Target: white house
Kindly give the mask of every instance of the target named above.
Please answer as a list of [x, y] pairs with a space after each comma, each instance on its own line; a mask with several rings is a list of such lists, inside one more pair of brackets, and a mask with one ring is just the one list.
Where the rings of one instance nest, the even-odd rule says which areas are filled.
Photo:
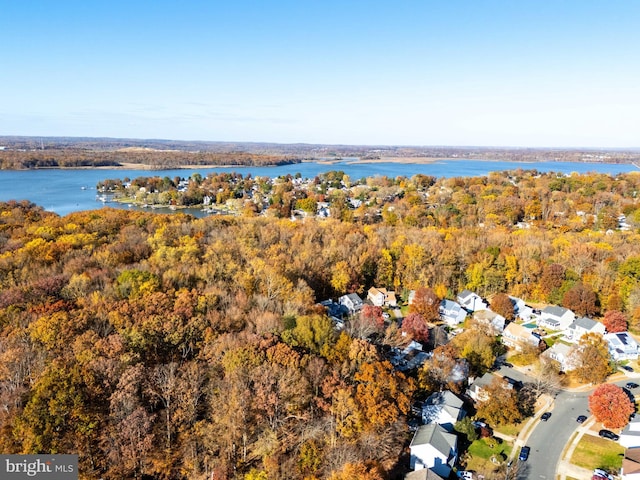
[[448, 478], [457, 459], [457, 436], [447, 432], [444, 428], [439, 425], [432, 423], [432, 424], [420, 426], [416, 432], [410, 444], [410, 467], [414, 470], [428, 469], [445, 478]]
[[615, 361], [634, 360], [638, 359], [638, 343], [626, 332], [619, 332], [617, 333], [612, 333], [606, 334], [602, 337], [609, 343], [609, 353]]
[[503, 316], [488, 309], [487, 309], [474, 312], [473, 317], [477, 322], [487, 326], [491, 328], [493, 334], [499, 334], [503, 332], [505, 328], [506, 319]]
[[436, 392], [429, 396], [422, 406], [422, 419], [425, 424], [435, 423], [441, 426], [449, 432], [453, 432], [453, 428], [456, 422], [463, 418], [467, 414], [463, 408], [463, 401], [450, 391], [444, 391], [440, 392]]
[[509, 297], [514, 305], [514, 311], [515, 315], [521, 319], [526, 322], [530, 321], [533, 314], [533, 309], [525, 304], [524, 300], [516, 297], [509, 296]]
[[575, 314], [570, 310], [563, 307], [555, 306], [548, 306], [541, 311], [540, 317], [538, 320], [538, 326], [555, 330], [563, 331], [567, 329], [575, 319]]
[[349, 311], [349, 313], [353, 314], [361, 310], [363, 306], [363, 302], [361, 298], [355, 293], [344, 295], [338, 299], [338, 303], [345, 306]]
[[566, 331], [565, 336], [566, 339], [573, 342], [578, 342], [582, 336], [588, 333], [597, 333], [601, 335], [605, 335], [606, 329], [603, 323], [584, 317], [579, 317], [573, 321]]
[[458, 294], [457, 298], [457, 302], [466, 310], [470, 312], [474, 312], [477, 310], [487, 309], [488, 305], [480, 296], [468, 290], [464, 290]]
[[634, 448], [627, 448], [622, 464], [622, 467], [620, 472], [620, 476], [622, 480], [640, 480], [640, 447], [636, 447]]
[[549, 348], [540, 355], [544, 357], [559, 363], [560, 371], [565, 372], [569, 372], [575, 369], [575, 363], [573, 357], [574, 351], [574, 347], [568, 345], [560, 342], [556, 342]]
[[481, 377], [477, 378], [472, 382], [471, 382], [466, 392], [468, 396], [476, 402], [481, 401], [487, 400], [488, 396], [485, 391], [485, 389], [488, 385], [492, 383], [493, 379], [496, 378], [492, 373], [488, 372]]
[[501, 339], [503, 344], [520, 352], [525, 346], [538, 347], [540, 344], [541, 340], [539, 336], [533, 333], [533, 330], [511, 321], [507, 326], [502, 333]]
[[374, 306], [379, 306], [381, 307], [386, 305], [391, 306], [396, 306], [397, 302], [395, 292], [386, 290], [385, 288], [381, 288], [371, 287], [368, 291], [367, 299], [371, 301]]
[[441, 303], [439, 307], [439, 312], [442, 320], [450, 326], [455, 326], [463, 322], [467, 316], [467, 312], [456, 302], [450, 300], [444, 299]]

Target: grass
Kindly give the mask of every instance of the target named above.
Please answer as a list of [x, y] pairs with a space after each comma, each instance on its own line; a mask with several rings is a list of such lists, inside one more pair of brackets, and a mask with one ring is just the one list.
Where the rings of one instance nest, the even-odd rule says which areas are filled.
[[475, 441], [469, 446], [468, 452], [468, 460], [466, 466], [466, 468], [470, 470], [481, 471], [493, 470], [497, 468], [497, 465], [490, 461], [494, 455], [500, 464], [509, 457], [512, 447], [509, 443], [502, 441], [502, 443], [496, 444], [494, 448], [490, 448], [485, 439], [480, 439]]
[[571, 463], [590, 470], [597, 468], [601, 468], [608, 471], [617, 470], [621, 467], [625, 448], [610, 440], [590, 435], [584, 435], [575, 450], [571, 459]]
[[499, 432], [505, 435], [513, 437], [517, 437], [517, 436], [525, 425], [524, 421], [518, 424], [510, 424], [494, 428]]

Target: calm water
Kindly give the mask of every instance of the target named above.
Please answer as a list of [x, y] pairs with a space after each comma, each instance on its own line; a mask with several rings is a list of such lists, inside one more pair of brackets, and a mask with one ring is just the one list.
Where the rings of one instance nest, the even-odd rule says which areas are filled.
[[[333, 164], [307, 163], [274, 167], [254, 167], [208, 168], [151, 171], [147, 170], [121, 170], [117, 169], [91, 170], [50, 170], [0, 171], [0, 201], [15, 200], [29, 200], [51, 211], [64, 215], [72, 212], [102, 208], [104, 204], [97, 199], [96, 185], [100, 180], [128, 177], [132, 179], [137, 177], [148, 176], [188, 177], [195, 172], [205, 176], [210, 172], [237, 172], [244, 175], [276, 177], [282, 175], [299, 173], [306, 178], [313, 178], [319, 173], [335, 170], [342, 170], [354, 180], [369, 176], [412, 176], [420, 173], [437, 177], [480, 176], [493, 172], [517, 169], [536, 169], [542, 172], [552, 171], [565, 173], [578, 172], [597, 172], [614, 174], [638, 170], [633, 165], [617, 164], [594, 164], [563, 162], [528, 163], [512, 162], [465, 160], [447, 160], [429, 164], [399, 164], [395, 163], [357, 164], [346, 160]], [[126, 208], [128, 207], [109, 202], [109, 206]]]

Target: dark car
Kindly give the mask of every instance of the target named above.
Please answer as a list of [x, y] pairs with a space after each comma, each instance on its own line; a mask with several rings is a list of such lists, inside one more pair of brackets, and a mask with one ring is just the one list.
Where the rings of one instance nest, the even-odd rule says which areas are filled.
[[542, 421], [547, 421], [551, 416], [552, 415], [551, 412], [546, 412], [542, 414], [540, 418], [541, 418]]
[[610, 439], [616, 441], [620, 438], [619, 437], [618, 435], [608, 430], [604, 429], [603, 429], [599, 431], [599, 436], [605, 438]]
[[530, 447], [528, 446], [523, 446], [518, 457], [520, 461], [527, 461], [530, 451]]
[[628, 372], [634, 372], [634, 369], [631, 367], [627, 365], [623, 365], [619, 368], [621, 368]]
[[504, 376], [503, 379], [506, 381], [516, 389], [518, 389], [522, 388], [523, 384], [521, 381], [514, 379], [508, 376]]
[[640, 386], [636, 383], [632, 382], [628, 382], [627, 384], [626, 382], [626, 388], [629, 389], [634, 389]]
[[587, 420], [587, 416], [583, 415], [581, 415], [577, 417], [576, 421], [581, 424], [585, 422]]

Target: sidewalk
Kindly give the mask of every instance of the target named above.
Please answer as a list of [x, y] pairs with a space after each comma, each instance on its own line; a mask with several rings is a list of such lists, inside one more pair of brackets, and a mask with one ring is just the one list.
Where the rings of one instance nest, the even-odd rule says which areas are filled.
[[589, 470], [569, 463], [575, 449], [582, 438], [590, 430], [591, 426], [596, 423], [595, 418], [591, 416], [590, 418], [577, 429], [570, 442], [566, 445], [556, 468], [556, 478], [560, 480], [566, 480], [567, 477], [582, 479], [590, 478], [593, 473]]

